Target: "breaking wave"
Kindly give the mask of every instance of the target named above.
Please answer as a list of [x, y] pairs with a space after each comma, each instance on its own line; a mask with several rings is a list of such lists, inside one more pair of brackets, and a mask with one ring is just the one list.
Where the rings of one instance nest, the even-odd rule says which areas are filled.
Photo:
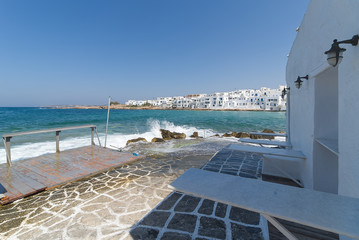
[[[116, 133], [107, 135], [107, 147], [124, 148], [128, 140], [142, 137], [150, 142], [154, 137], [161, 138], [160, 129], [165, 129], [174, 132], [185, 133], [188, 139], [194, 132], [198, 132], [199, 136], [206, 138], [217, 134], [211, 129], [200, 129], [193, 126], [181, 125], [175, 125], [174, 123], [167, 121], [160, 121], [156, 119], [147, 120], [144, 132], [140, 132], [136, 129], [134, 133], [126, 134]], [[11, 147], [11, 154], [13, 162], [14, 161], [34, 157], [55, 152], [55, 141], [45, 141], [41, 142], [38, 135], [34, 135], [33, 142], [19, 145], [13, 144]], [[60, 151], [86, 146], [90, 145], [90, 136], [80, 136], [78, 137], [71, 137], [60, 140]], [[2, 147], [0, 150], [0, 163], [6, 163], [6, 158], [5, 149]], [[105, 140], [105, 135], [100, 133], [100, 140], [103, 147]], [[98, 144], [96, 137], [95, 138], [95, 143]]]

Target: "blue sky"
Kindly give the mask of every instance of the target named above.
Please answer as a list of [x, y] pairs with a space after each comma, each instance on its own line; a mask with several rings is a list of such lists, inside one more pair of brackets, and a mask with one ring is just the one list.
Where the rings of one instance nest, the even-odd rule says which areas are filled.
[[268, 87], [275, 88], [285, 83], [285, 68], [287, 57], [296, 34], [296, 29], [300, 24], [310, 0], [227, 0], [116, 0], [99, 1], [63, 0], [59, 1], [37, 0], [0, 0], [0, 106], [33, 106], [71, 104], [106, 104], [108, 96], [122, 103], [129, 99], [152, 99], [159, 96], [178, 96], [190, 94], [229, 91], [237, 89]]

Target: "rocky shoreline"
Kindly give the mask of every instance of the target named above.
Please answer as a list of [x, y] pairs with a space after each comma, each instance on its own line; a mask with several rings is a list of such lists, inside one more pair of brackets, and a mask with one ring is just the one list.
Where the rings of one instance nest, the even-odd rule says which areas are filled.
[[[171, 132], [171, 131], [163, 129], [160, 129], [162, 138], [156, 138], [156, 137], [151, 140], [151, 142], [165, 142], [166, 140], [181, 139], [186, 139], [186, 134], [184, 133]], [[261, 139], [274, 139], [274, 137], [272, 136], [266, 136], [256, 135], [244, 132], [236, 132], [234, 131], [230, 133], [226, 133], [221, 136], [218, 134], [211, 136], [214, 137], [229, 137], [242, 138]], [[140, 137], [139, 138], [131, 139], [127, 141], [126, 146], [127, 146], [132, 143], [143, 142], [147, 142], [146, 138]], [[199, 136], [198, 132], [193, 132], [193, 134], [189, 137], [193, 139], [195, 139], [204, 138]], [[269, 129], [265, 129], [261, 132], [264, 133], [275, 133], [273, 130]]]

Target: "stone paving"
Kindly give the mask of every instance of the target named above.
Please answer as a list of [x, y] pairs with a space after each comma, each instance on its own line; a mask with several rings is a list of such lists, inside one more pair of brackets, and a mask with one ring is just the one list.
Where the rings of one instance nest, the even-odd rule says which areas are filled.
[[[201, 143], [195, 142], [194, 145], [179, 148], [178, 152], [156, 154], [152, 151], [150, 157], [98, 175], [46, 191], [37, 194], [0, 207], [0, 239], [97, 239], [133, 239], [129, 234], [130, 229], [158, 204], [172, 192], [167, 185], [191, 167], [202, 167], [214, 153], [229, 143], [221, 142]], [[155, 145], [160, 148], [161, 144]]]
[[[135, 239], [268, 239], [267, 221], [260, 214], [209, 200], [177, 192], [173, 192], [144, 218], [136, 224], [131, 231], [131, 236]], [[259, 179], [261, 178], [262, 165], [263, 161], [259, 155], [235, 151], [226, 149], [222, 149], [209, 161], [201, 169], [244, 177]]]
[[[226, 143], [213, 143], [206, 144], [199, 143], [188, 148], [197, 150], [193, 152], [180, 152], [156, 155], [106, 172], [93, 177], [75, 182], [22, 199], [10, 204], [0, 207], [0, 239], [147, 239], [259, 239], [266, 238], [267, 233], [260, 228], [265, 222], [260, 216], [247, 211], [211, 201], [175, 192], [167, 188], [169, 184], [188, 169], [192, 167], [238, 175], [245, 174], [249, 177], [260, 178], [261, 162], [257, 155], [236, 155], [242, 153], [236, 153], [223, 150], [209, 161], [213, 154], [224, 147]], [[239, 161], [232, 161], [234, 157], [243, 159]]]

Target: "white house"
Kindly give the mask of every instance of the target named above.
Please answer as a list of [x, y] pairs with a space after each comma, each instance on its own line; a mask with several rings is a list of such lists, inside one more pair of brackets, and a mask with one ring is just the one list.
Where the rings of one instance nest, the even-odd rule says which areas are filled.
[[155, 100], [130, 100], [125, 103], [127, 105], [135, 105], [140, 106], [148, 103], [158, 107], [181, 109], [185, 108], [194, 109], [221, 109], [260, 110], [277, 111], [286, 109], [286, 101], [281, 98], [281, 92], [285, 86], [281, 86], [276, 89], [264, 88], [264, 87], [259, 90], [253, 90], [249, 89], [245, 90], [240, 90], [228, 92], [220, 92], [209, 94], [199, 94], [183, 96], [169, 97], [159, 97]]
[[[350, 39], [355, 35], [359, 34], [359, 0], [336, 1], [332, 0], [311, 0], [294, 42], [288, 58], [286, 73], [286, 83], [290, 88], [288, 96], [288, 130], [289, 138], [294, 150], [301, 150], [308, 158], [295, 166], [282, 164], [286, 169], [297, 177], [306, 188], [359, 198], [359, 106], [357, 98], [359, 90], [359, 45], [355, 46], [351, 44], [340, 44], [339, 46], [345, 49], [341, 63], [334, 67], [328, 64], [326, 51], [330, 49], [334, 39], [340, 41]], [[302, 85], [299, 89], [295, 85], [296, 78], [305, 76], [308, 75], [308, 80], [302, 78]]]

